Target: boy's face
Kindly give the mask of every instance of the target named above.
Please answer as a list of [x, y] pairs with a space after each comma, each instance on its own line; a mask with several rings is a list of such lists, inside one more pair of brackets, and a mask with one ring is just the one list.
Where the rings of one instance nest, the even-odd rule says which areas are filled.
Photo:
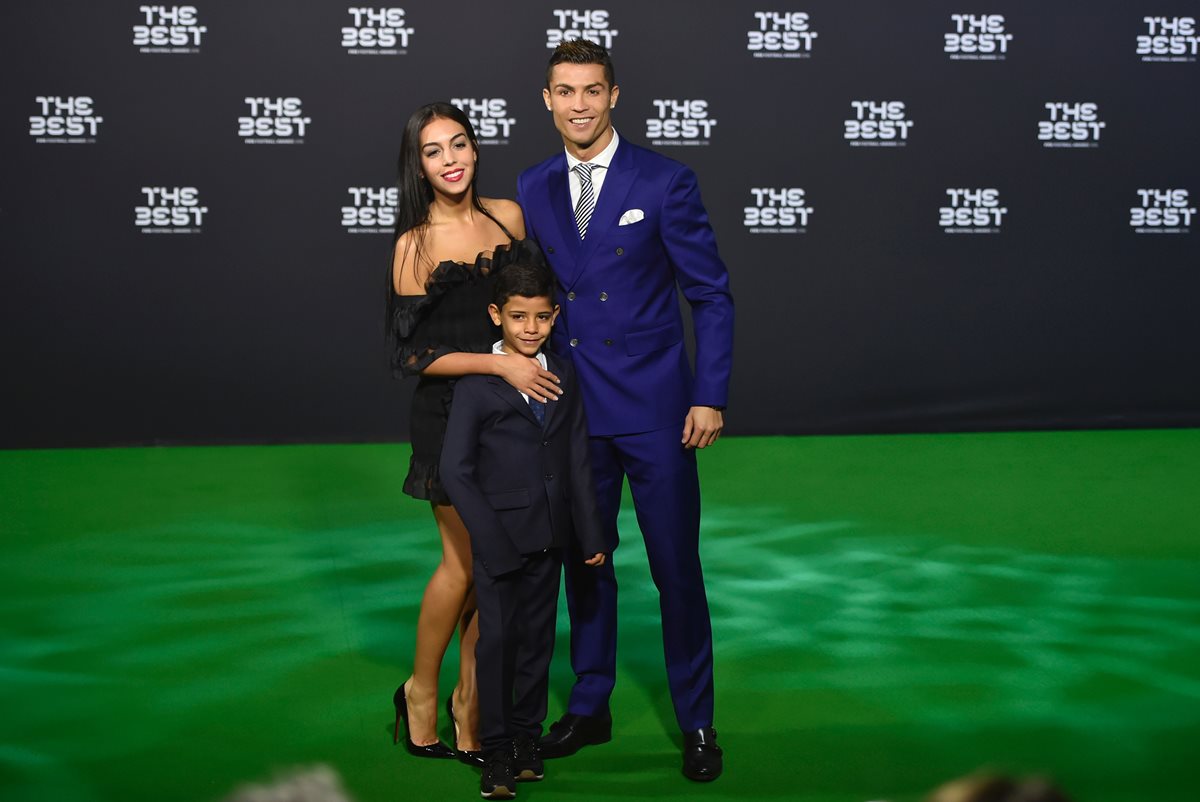
[[489, 305], [488, 311], [494, 323], [501, 326], [504, 350], [508, 353], [534, 357], [549, 336], [560, 308], [547, 296], [528, 297], [513, 295], [505, 302], [502, 309], [493, 304]]

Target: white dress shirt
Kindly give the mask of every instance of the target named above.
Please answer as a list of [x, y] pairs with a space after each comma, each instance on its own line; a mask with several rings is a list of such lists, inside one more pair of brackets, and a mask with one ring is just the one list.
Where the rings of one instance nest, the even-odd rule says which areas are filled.
[[[593, 196], [597, 203], [609, 167], [620, 140], [614, 127], [612, 141], [601, 152], [591, 159], [588, 163], [595, 165], [591, 174], [591, 180], [593, 188]], [[574, 172], [574, 167], [582, 162], [566, 150], [566, 157], [568, 162], [569, 186], [572, 211], [577, 207], [581, 189], [579, 175]]]
[[[494, 343], [492, 349], [492, 354], [511, 355], [503, 347], [503, 339]], [[536, 356], [536, 358], [543, 370], [548, 370], [547, 359], [540, 349]], [[530, 401], [529, 396], [523, 392], [518, 391], [527, 403]]]

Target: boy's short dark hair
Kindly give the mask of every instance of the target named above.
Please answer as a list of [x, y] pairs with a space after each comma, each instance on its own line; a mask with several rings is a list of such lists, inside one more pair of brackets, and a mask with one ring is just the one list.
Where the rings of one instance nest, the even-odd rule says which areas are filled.
[[513, 296], [534, 298], [539, 297], [548, 297], [554, 304], [555, 284], [554, 276], [547, 266], [533, 261], [518, 261], [504, 267], [499, 273], [493, 285], [491, 301], [497, 308], [502, 309], [505, 303]]
[[615, 72], [609, 52], [604, 46], [588, 40], [578, 39], [560, 43], [553, 52], [548, 63], [546, 74], [546, 87], [550, 89], [551, 75], [554, 67], [559, 63], [582, 64], [597, 64], [603, 67], [604, 75], [610, 90], [615, 84]]

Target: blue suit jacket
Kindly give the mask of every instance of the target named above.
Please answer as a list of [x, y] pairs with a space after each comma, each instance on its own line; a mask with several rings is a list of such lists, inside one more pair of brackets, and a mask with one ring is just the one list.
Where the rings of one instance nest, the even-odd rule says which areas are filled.
[[[692, 405], [726, 406], [732, 360], [733, 304], [727, 271], [720, 257], [693, 171], [680, 163], [621, 139], [607, 174], [584, 240], [579, 239], [570, 199], [566, 157], [562, 152], [523, 172], [518, 180], [518, 200], [524, 211], [527, 232], [540, 244], [560, 283], [559, 302], [563, 312], [555, 326], [554, 349], [571, 359], [580, 378], [591, 435], [633, 434], [681, 424]], [[696, 349], [694, 376], [686, 351], [678, 289], [691, 306]], [[645, 217], [636, 223], [618, 225], [623, 213], [639, 209]]]

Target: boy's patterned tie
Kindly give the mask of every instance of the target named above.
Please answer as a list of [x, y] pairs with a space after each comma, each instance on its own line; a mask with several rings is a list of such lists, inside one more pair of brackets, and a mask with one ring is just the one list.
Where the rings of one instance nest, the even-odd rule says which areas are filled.
[[545, 415], [545, 402], [538, 401], [532, 398], [530, 398], [528, 402], [531, 410], [539, 425], [544, 425]]
[[585, 238], [589, 221], [595, 208], [595, 199], [591, 177], [592, 171], [596, 165], [589, 163], [579, 163], [573, 169], [580, 181], [580, 192], [575, 211], [577, 225], [581, 239]]

